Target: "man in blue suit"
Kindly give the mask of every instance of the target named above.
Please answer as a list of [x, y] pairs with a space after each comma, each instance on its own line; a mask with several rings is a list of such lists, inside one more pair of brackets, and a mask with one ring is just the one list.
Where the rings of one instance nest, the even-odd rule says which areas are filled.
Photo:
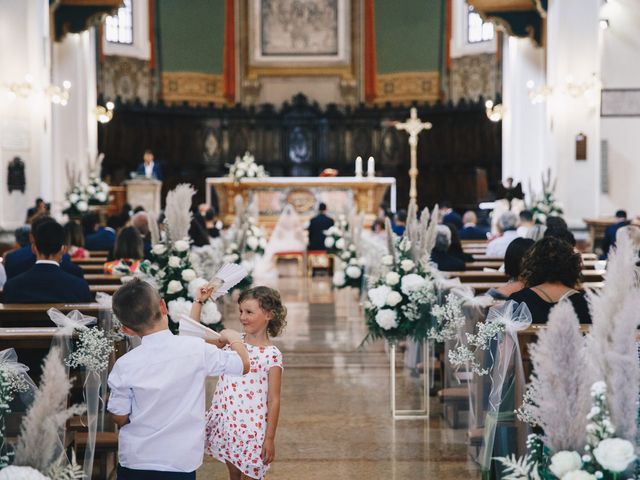
[[442, 215], [442, 224], [450, 224], [454, 225], [459, 232], [463, 228], [463, 224], [462, 217], [456, 212], [452, 208], [450, 202], [445, 200], [446, 201], [442, 201], [439, 207]]
[[112, 252], [115, 243], [116, 235], [116, 231], [120, 226], [120, 220], [117, 216], [112, 216], [107, 219], [107, 227], [101, 227], [94, 233], [85, 237], [85, 248], [90, 251], [101, 250], [105, 250], [109, 252]]
[[66, 250], [64, 243], [64, 228], [54, 220], [40, 224], [35, 232], [35, 243], [31, 246], [37, 259], [34, 265], [27, 271], [7, 281], [3, 291], [3, 302], [8, 303], [85, 303], [91, 301], [91, 295], [87, 281], [65, 272], [60, 265], [61, 260]]
[[150, 149], [146, 149], [143, 156], [143, 163], [139, 164], [136, 173], [139, 176], [143, 176], [150, 179], [162, 180], [162, 173], [159, 164], [154, 161], [154, 154]]
[[[39, 218], [32, 223], [29, 235], [29, 243], [26, 245], [6, 255], [4, 259], [4, 264], [8, 280], [27, 271], [36, 263], [36, 256], [32, 250], [32, 245], [34, 244], [35, 232], [42, 224], [49, 222], [56, 222], [53, 218], [46, 216]], [[60, 261], [60, 266], [64, 271], [80, 278], [84, 278], [84, 274], [82, 268], [72, 262], [68, 254], [65, 252]]]
[[616, 235], [618, 230], [623, 227], [630, 224], [627, 218], [627, 214], [625, 210], [618, 210], [615, 215], [617, 223], [608, 226], [605, 231], [602, 247], [603, 251], [602, 259], [607, 259], [609, 251], [611, 247], [615, 247], [616, 243]]
[[320, 203], [318, 209], [318, 214], [310, 220], [308, 228], [309, 236], [308, 245], [307, 249], [311, 251], [326, 250], [326, 246], [324, 245], [325, 237], [324, 231], [334, 225], [334, 221], [328, 216], [326, 214], [327, 207], [325, 203]]
[[487, 240], [487, 232], [477, 227], [477, 217], [474, 211], [468, 211], [464, 213], [462, 220], [463, 220], [463, 228], [459, 231], [459, 235], [461, 240]]

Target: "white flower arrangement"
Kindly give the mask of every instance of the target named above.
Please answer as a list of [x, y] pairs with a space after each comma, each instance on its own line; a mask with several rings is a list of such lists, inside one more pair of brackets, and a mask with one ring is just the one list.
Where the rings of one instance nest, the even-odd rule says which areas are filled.
[[[177, 321], [183, 314], [189, 318], [193, 302], [181, 297], [168, 303], [167, 307], [172, 321], [177, 323]], [[207, 301], [203, 306], [201, 311], [200, 320], [201, 323], [211, 326], [215, 326], [221, 322], [222, 316], [215, 302], [211, 301]]]
[[229, 171], [227, 177], [237, 181], [243, 178], [263, 178], [269, 176], [263, 166], [259, 165], [255, 162], [255, 157], [246, 151], [242, 158], [237, 156], [233, 164], [227, 166], [229, 167]]
[[488, 350], [493, 339], [500, 333], [504, 332], [505, 328], [505, 324], [498, 322], [483, 322], [476, 325], [477, 330], [477, 334], [465, 333], [467, 344], [461, 344], [449, 351], [448, 356], [449, 360], [453, 366], [462, 366], [468, 364], [472, 372], [480, 376], [488, 375], [488, 369], [482, 367], [477, 358], [476, 352]]
[[532, 202], [530, 208], [533, 214], [535, 222], [539, 224], [545, 224], [547, 217], [552, 216], [563, 216], [563, 205], [555, 199], [556, 180], [552, 180], [551, 175], [551, 170], [548, 168], [546, 179], [543, 173], [542, 176], [542, 193], [538, 195], [532, 195]]
[[67, 358], [65, 362], [68, 366], [75, 368], [79, 367], [83, 367], [90, 371], [99, 373], [108, 368], [110, 355], [114, 351], [113, 340], [107, 337], [102, 329], [96, 327], [92, 328], [85, 327], [83, 328], [78, 328], [79, 334], [76, 348]]
[[255, 217], [247, 217], [247, 224], [245, 228], [246, 235], [244, 249], [244, 253], [263, 255], [267, 244], [264, 231], [259, 225]]

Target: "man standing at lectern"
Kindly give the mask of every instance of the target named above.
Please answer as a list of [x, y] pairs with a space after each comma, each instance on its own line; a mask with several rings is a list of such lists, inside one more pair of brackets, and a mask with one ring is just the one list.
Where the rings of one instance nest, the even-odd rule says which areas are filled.
[[143, 162], [138, 167], [136, 173], [139, 176], [143, 176], [150, 179], [162, 180], [162, 176], [159, 164], [154, 161], [154, 153], [149, 149], [145, 149], [143, 157]]

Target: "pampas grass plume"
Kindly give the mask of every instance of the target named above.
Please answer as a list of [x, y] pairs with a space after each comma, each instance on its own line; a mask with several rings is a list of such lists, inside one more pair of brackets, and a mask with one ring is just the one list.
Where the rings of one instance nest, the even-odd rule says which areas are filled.
[[176, 188], [167, 194], [165, 213], [166, 222], [168, 226], [169, 239], [172, 243], [181, 240], [188, 238], [188, 234], [192, 218], [191, 209], [192, 198], [195, 193], [194, 187], [188, 184], [179, 184]]

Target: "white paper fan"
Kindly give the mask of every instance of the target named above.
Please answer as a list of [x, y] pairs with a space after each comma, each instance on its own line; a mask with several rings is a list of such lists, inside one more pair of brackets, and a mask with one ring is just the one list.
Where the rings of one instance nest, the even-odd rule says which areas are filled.
[[214, 276], [210, 283], [211, 284], [217, 279], [223, 280], [224, 284], [215, 291], [212, 296], [212, 299], [216, 299], [223, 295], [228, 293], [232, 288], [248, 275], [247, 270], [242, 266], [238, 264], [224, 264]]
[[186, 336], [192, 336], [202, 338], [206, 340], [216, 340], [220, 338], [220, 334], [185, 315], [181, 314], [179, 318], [179, 335]]

